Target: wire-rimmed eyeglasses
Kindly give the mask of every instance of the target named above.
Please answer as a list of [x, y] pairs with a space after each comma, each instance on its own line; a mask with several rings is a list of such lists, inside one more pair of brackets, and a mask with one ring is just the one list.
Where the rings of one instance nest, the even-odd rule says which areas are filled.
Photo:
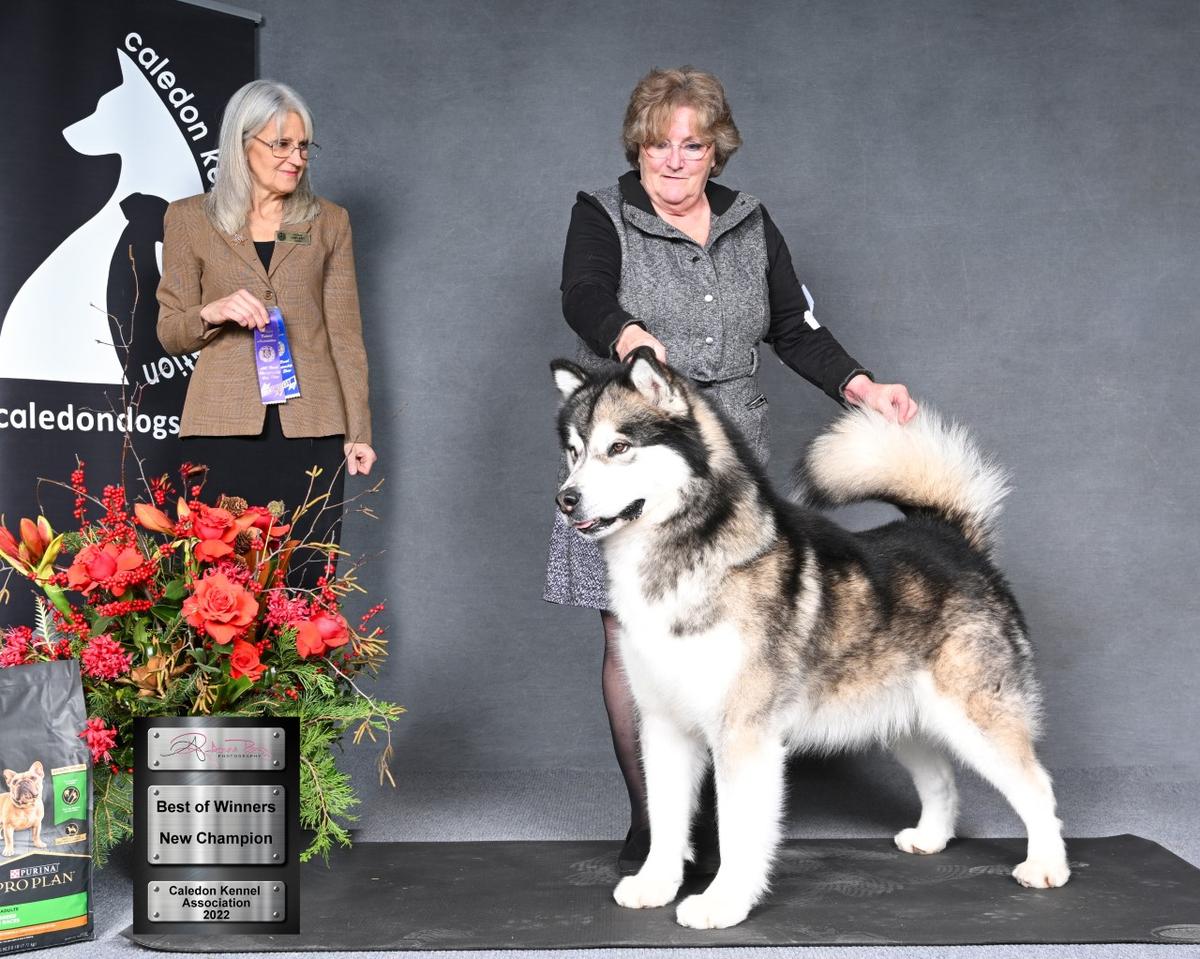
[[285, 137], [270, 141], [263, 140], [257, 136], [253, 136], [254, 139], [268, 147], [274, 157], [278, 159], [288, 159], [298, 149], [301, 159], [308, 160], [313, 151], [319, 151], [319, 144], [304, 140], [298, 141]]

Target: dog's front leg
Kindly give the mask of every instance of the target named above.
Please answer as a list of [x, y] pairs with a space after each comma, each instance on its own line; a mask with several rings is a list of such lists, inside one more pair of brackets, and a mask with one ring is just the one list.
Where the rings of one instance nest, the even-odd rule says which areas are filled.
[[14, 851], [14, 839], [15, 831], [13, 827], [6, 824], [3, 828], [4, 847], [2, 855], [7, 856], [13, 855]]
[[47, 844], [41, 840], [41, 836], [42, 820], [40, 816], [35, 822], [32, 828], [32, 843], [35, 848], [47, 848]]
[[640, 728], [640, 741], [646, 778], [651, 837], [651, 847], [645, 863], [637, 874], [623, 879], [614, 890], [614, 898], [618, 904], [630, 908], [649, 908], [662, 906], [672, 901], [682, 880], [684, 858], [690, 855], [689, 838], [691, 817], [701, 776], [705, 768], [703, 744], [666, 717], [650, 714], [643, 717]]
[[767, 888], [771, 866], [780, 839], [784, 792], [785, 748], [779, 739], [760, 730], [742, 730], [727, 733], [715, 751], [717, 801], [721, 866], [716, 876], [704, 893], [688, 897], [677, 908], [676, 919], [682, 925], [699, 929], [724, 928], [741, 923]]

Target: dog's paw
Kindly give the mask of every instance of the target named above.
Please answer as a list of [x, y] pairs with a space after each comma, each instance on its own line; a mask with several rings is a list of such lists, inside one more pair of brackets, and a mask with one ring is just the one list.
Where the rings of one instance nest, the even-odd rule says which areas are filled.
[[705, 893], [688, 897], [677, 907], [676, 920], [680, 925], [696, 929], [708, 929], [727, 928], [738, 924], [746, 918], [752, 905], [742, 897], [736, 898], [707, 890]]
[[33, 845], [37, 848], [43, 849], [48, 848], [47, 844], [39, 839], [34, 841]]
[[636, 909], [661, 907], [669, 903], [674, 899], [682, 880], [678, 878], [665, 878], [639, 874], [622, 879], [614, 889], [613, 897], [616, 902], [623, 907]]
[[934, 854], [942, 851], [945, 847], [951, 836], [930, 831], [922, 831], [916, 828], [906, 828], [894, 836], [895, 845], [901, 850], [907, 853], [922, 855]]
[[11, 857], [14, 853], [14, 849], [11, 847], [6, 847], [0, 855], [4, 857]]
[[1033, 888], [1055, 888], [1063, 886], [1070, 878], [1070, 870], [1066, 860], [1039, 860], [1030, 858], [1018, 865], [1013, 871], [1012, 875], [1022, 886]]

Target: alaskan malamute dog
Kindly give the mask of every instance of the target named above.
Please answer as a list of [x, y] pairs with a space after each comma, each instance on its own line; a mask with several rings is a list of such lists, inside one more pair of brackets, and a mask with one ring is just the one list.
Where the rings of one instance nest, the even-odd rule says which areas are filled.
[[900, 506], [907, 518], [860, 534], [848, 532], [815, 512], [787, 504], [774, 494], [741, 441], [692, 383], [642, 350], [632, 364], [596, 375], [562, 359], [551, 364], [560, 393], [559, 432], [570, 468], [556, 501], [578, 534], [601, 541], [608, 568], [610, 605], [620, 621], [622, 659], [639, 713], [652, 839], [645, 867], [616, 885], [614, 899], [629, 908], [659, 907], [673, 901], [681, 882], [698, 784], [712, 755], [716, 777], [721, 867], [706, 891], [681, 902], [676, 921], [694, 928], [724, 928], [741, 922], [766, 890], [773, 856], [780, 840], [785, 754], [796, 749], [829, 750], [883, 741], [912, 775], [922, 806], [919, 822], [894, 836], [899, 849], [918, 854], [938, 853], [954, 835], [958, 799], [949, 755], [958, 757], [998, 788], [1023, 820], [1028, 834], [1027, 858], [1012, 871], [1018, 883], [1035, 888], [1062, 886], [1070, 875], [1050, 779], [1034, 754], [1040, 702], [1025, 625], [1008, 585], [988, 556], [1004, 485], [1003, 474], [981, 456], [961, 429], [945, 426], [928, 410], [901, 427], [872, 412], [849, 411], [813, 444], [799, 472], [810, 503], [828, 506], [877, 497]]

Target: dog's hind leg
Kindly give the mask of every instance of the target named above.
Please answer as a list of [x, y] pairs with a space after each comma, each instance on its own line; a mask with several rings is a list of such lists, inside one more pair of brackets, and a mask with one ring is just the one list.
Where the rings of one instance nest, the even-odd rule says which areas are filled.
[[705, 892], [685, 899], [677, 909], [676, 919], [682, 925], [700, 929], [729, 927], [742, 921], [768, 887], [770, 869], [780, 840], [784, 793], [785, 749], [780, 739], [761, 730], [744, 729], [727, 735], [715, 750], [718, 821], [721, 868]]
[[640, 736], [646, 776], [651, 835], [651, 847], [645, 863], [637, 875], [625, 877], [614, 890], [614, 898], [618, 904], [630, 908], [650, 908], [664, 905], [672, 901], [682, 881], [684, 859], [690, 855], [689, 836], [691, 819], [700, 780], [706, 768], [706, 750], [698, 738], [681, 729], [669, 718], [650, 713], [642, 717]]
[[894, 838], [896, 845], [903, 851], [916, 854], [932, 854], [942, 851], [954, 834], [958, 808], [958, 797], [952, 765], [942, 751], [923, 737], [904, 735], [895, 740], [891, 746], [892, 753], [911, 775], [921, 803], [921, 813], [917, 827], [903, 829]]
[[[958, 756], [1000, 791], [1024, 823], [1028, 837], [1027, 858], [1013, 870], [1013, 877], [1023, 885], [1036, 888], [1060, 887], [1068, 881], [1070, 874], [1050, 777], [1036, 757], [1030, 732], [1025, 720], [1005, 708], [997, 699], [974, 711], [935, 694], [936, 702], [927, 704], [926, 722]], [[970, 717], [972, 711], [980, 715], [979, 722]]]

